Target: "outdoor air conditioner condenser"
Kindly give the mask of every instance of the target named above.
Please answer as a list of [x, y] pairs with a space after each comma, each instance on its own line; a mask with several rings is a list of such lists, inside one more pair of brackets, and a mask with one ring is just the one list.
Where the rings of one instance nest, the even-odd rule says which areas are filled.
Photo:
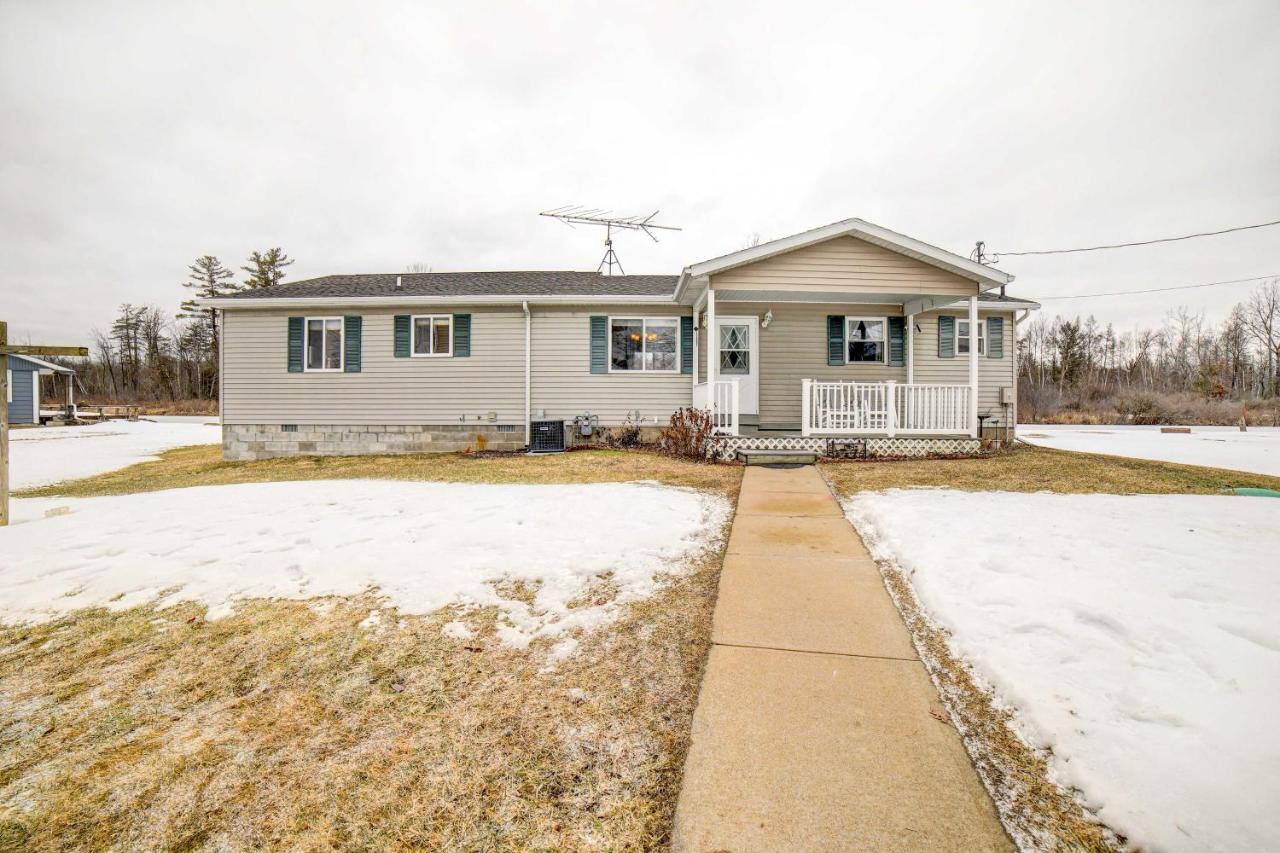
[[565, 432], [563, 420], [540, 420], [531, 422], [530, 453], [542, 453], [561, 452], [565, 450]]

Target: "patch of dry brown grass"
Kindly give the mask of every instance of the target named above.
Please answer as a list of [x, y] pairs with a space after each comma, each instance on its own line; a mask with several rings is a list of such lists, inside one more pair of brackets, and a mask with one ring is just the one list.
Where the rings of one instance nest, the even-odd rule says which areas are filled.
[[1049, 772], [1049, 754], [1028, 745], [1015, 731], [1013, 712], [996, 703], [993, 692], [978, 681], [968, 666], [951, 652], [947, 633], [928, 619], [920, 607], [909, 581], [895, 565], [879, 564], [889, 592], [907, 624], [921, 658], [927, 668], [985, 786], [991, 791], [1003, 823], [1022, 849], [1089, 851], [1116, 851], [1125, 849], [1123, 841], [1086, 811], [1075, 794], [1052, 782]]
[[933, 459], [889, 461], [830, 461], [822, 463], [822, 472], [844, 494], [893, 488], [940, 487], [969, 491], [988, 491], [1137, 494], [1142, 493], [1183, 493], [1214, 494], [1231, 487], [1254, 487], [1280, 489], [1280, 478], [1227, 470], [1018, 445], [1014, 449], [984, 457], [939, 460]]
[[[250, 601], [224, 620], [207, 621], [198, 605], [81, 611], [43, 625], [0, 628], [0, 848], [13, 850], [228, 848], [516, 849], [651, 849], [665, 844], [678, 789], [694, 704], [707, 649], [720, 562], [716, 553], [645, 600], [629, 604], [611, 627], [581, 636], [577, 653], [548, 670], [542, 649], [517, 651], [495, 641], [493, 611], [401, 616], [387, 609], [371, 628], [359, 624], [379, 602], [373, 599], [324, 599], [322, 607], [289, 601]], [[478, 632], [472, 639], [450, 639], [439, 628], [460, 617]], [[605, 577], [591, 596], [610, 596]]]
[[738, 465], [701, 463], [640, 450], [592, 449], [552, 455], [478, 456], [460, 453], [364, 456], [302, 456], [252, 461], [223, 461], [218, 445], [202, 445], [168, 450], [156, 460], [79, 480], [18, 492], [19, 497], [52, 496], [82, 497], [123, 494], [195, 486], [253, 482], [367, 478], [372, 479], [491, 483], [587, 483], [647, 480], [736, 496], [742, 470]]

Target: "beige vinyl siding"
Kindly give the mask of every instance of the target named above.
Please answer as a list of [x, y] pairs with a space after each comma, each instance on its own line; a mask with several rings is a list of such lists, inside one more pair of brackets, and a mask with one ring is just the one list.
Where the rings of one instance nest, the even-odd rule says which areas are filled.
[[[303, 310], [236, 310], [224, 312], [223, 420], [228, 424], [443, 424], [471, 423], [524, 424], [524, 315], [518, 307], [452, 307], [427, 310], [402, 308]], [[287, 369], [287, 318], [291, 316], [336, 316], [362, 315], [362, 371], [358, 373], [290, 373]], [[471, 314], [471, 353], [470, 357], [394, 358], [393, 346], [393, 316], [413, 313]], [[496, 412], [497, 420], [488, 420], [487, 413]]]
[[[915, 316], [915, 321], [921, 330], [915, 334], [915, 356], [914, 379], [919, 384], [968, 384], [968, 354], [956, 354], [954, 358], [938, 358], [938, 317], [944, 315], [967, 320], [967, 310], [952, 310], [924, 312]], [[980, 320], [993, 315], [1003, 317], [1003, 356], [996, 360], [981, 353], [978, 358], [979, 378], [978, 413], [998, 418], [1000, 424], [1004, 424], [1004, 410], [1000, 402], [1000, 387], [1013, 387], [1015, 366], [1013, 314], [980, 312]], [[987, 420], [986, 425], [993, 425], [993, 421]]]
[[588, 412], [598, 416], [601, 425], [620, 425], [632, 411], [637, 411], [646, 425], [666, 425], [677, 408], [690, 405], [692, 400], [692, 376], [680, 373], [619, 372], [596, 374], [590, 373], [590, 317], [596, 315], [612, 317], [673, 317], [690, 314], [690, 309], [677, 306], [642, 306], [630, 307], [613, 305], [566, 308], [533, 308], [532, 389], [533, 418], [564, 419]]
[[829, 381], [906, 381], [906, 368], [867, 363], [832, 366], [827, 363], [827, 315], [882, 317], [901, 316], [901, 305], [797, 304], [717, 303], [717, 314], [727, 316], [760, 316], [770, 308], [773, 314], [770, 325], [759, 332], [760, 410], [760, 427], [768, 429], [799, 429], [801, 418], [801, 381], [806, 378]]
[[769, 258], [712, 276], [710, 285], [714, 290], [840, 292], [899, 294], [937, 294], [966, 296], [977, 292], [976, 282], [874, 244], [848, 236], [841, 237]]

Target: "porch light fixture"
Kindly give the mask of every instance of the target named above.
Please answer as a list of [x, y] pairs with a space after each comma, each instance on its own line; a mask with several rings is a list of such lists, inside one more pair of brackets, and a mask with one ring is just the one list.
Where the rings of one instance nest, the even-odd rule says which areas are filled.
[[761, 328], [763, 329], [768, 327], [771, 322], [773, 317], [771, 309], [768, 309], [764, 315], [761, 321]]

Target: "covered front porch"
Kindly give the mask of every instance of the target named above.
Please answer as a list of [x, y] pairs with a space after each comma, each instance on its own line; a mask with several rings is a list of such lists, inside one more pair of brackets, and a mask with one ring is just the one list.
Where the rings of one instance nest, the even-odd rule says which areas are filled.
[[742, 413], [742, 379], [734, 377], [699, 383], [694, 386], [693, 406], [709, 411], [717, 434], [734, 436], [779, 437], [796, 434], [806, 437], [883, 436], [891, 438], [901, 435], [979, 437], [978, 419], [970, 420], [976, 395], [973, 387], [965, 385], [902, 383], [892, 380], [876, 382], [801, 380], [799, 429], [762, 429], [757, 418]]
[[820, 439], [979, 439], [984, 426], [1008, 428], [1015, 422], [1015, 328], [1019, 311], [1034, 308], [1034, 303], [1005, 297], [1003, 289], [1013, 276], [861, 220], [848, 220], [737, 252], [685, 269], [676, 296], [688, 298], [693, 314], [693, 404], [711, 415], [717, 435], [737, 438], [758, 430], [758, 437]]

